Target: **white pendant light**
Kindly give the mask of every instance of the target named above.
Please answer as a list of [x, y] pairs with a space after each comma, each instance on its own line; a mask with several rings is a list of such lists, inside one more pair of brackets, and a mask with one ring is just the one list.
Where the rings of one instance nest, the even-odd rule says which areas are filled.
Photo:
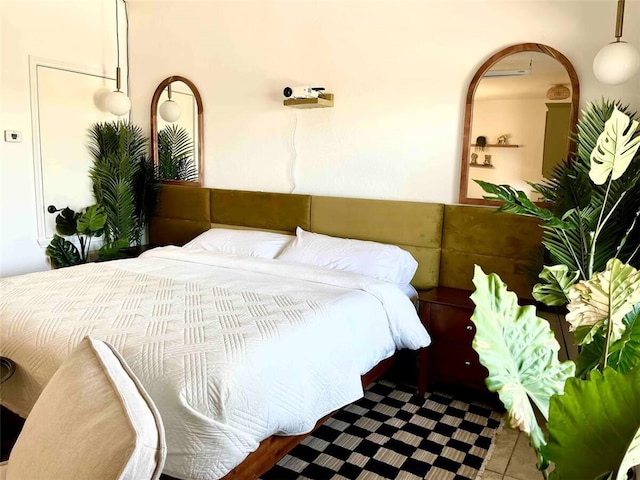
[[129, 112], [131, 106], [131, 102], [127, 95], [120, 90], [121, 84], [120, 78], [121, 80], [119, 36], [118, 5], [119, 0], [115, 0], [116, 12], [116, 30], [117, 52], [116, 84], [116, 91], [109, 93], [105, 99], [105, 108], [111, 113], [118, 116], [122, 116]]
[[618, 4], [615, 35], [616, 41], [602, 48], [597, 54], [594, 60], [593, 65], [594, 74], [599, 81], [606, 84], [615, 85], [623, 83], [631, 79], [640, 69], [640, 54], [636, 48], [620, 39], [622, 35], [625, 0], [618, 0]]
[[180, 106], [176, 102], [172, 100], [171, 83], [168, 86], [168, 99], [160, 106], [159, 111], [160, 116], [167, 122], [172, 123], [176, 121], [180, 118], [181, 110]]

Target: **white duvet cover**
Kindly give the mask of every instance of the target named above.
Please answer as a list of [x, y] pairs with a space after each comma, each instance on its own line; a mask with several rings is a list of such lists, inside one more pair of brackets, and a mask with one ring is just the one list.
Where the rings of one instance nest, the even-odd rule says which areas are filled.
[[360, 377], [397, 348], [417, 348], [429, 345], [429, 336], [421, 325], [411, 301], [395, 286], [355, 274], [251, 257], [242, 257], [171, 247], [150, 250], [137, 259], [106, 262], [0, 279], [0, 355], [11, 358], [17, 365], [16, 375], [2, 385], [0, 402], [25, 418], [51, 376], [84, 336], [89, 335], [108, 342], [121, 352], [156, 404], [164, 420], [168, 450], [164, 473], [183, 479], [214, 479], [222, 477], [258, 447], [260, 441], [273, 434], [289, 435], [308, 432], [322, 416], [363, 396]]

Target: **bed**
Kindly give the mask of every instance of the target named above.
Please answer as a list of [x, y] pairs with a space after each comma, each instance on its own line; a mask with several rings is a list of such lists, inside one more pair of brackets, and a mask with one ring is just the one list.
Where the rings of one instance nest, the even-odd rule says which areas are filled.
[[[168, 454], [164, 473], [181, 479], [255, 478], [301, 436], [313, 429], [319, 419], [362, 396], [362, 376], [373, 376], [399, 348], [420, 348], [430, 342], [407, 295], [394, 285], [355, 273], [273, 259], [169, 246], [148, 251], [136, 259], [91, 264], [3, 279], [0, 309], [0, 355], [13, 359], [18, 366], [15, 376], [2, 387], [1, 404], [24, 417], [59, 364], [87, 334], [106, 341], [121, 352], [159, 408], [167, 431]], [[277, 216], [266, 225], [243, 225], [252, 214], [261, 223], [260, 205], [278, 203], [281, 211], [287, 208], [288, 196], [267, 197], [269, 202], [255, 202], [258, 194], [230, 192], [216, 195], [209, 189], [172, 190], [164, 192], [159, 215], [151, 226], [152, 236], [157, 242], [182, 244], [214, 224], [292, 233], [293, 224], [282, 227], [282, 220], [311, 229], [312, 212], [306, 219]], [[164, 215], [176, 208], [175, 195], [183, 201], [191, 195], [206, 198], [210, 216], [195, 220]], [[243, 222], [216, 222], [212, 210], [229, 214], [221, 199], [231, 198]], [[200, 215], [196, 203], [190, 202], [187, 215]], [[167, 241], [166, 237], [175, 234], [186, 238]], [[210, 209], [216, 196], [217, 209]], [[184, 217], [185, 208], [175, 210]]]

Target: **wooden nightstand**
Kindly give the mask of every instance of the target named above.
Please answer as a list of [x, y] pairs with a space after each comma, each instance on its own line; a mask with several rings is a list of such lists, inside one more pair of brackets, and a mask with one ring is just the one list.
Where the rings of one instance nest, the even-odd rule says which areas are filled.
[[418, 386], [419, 395], [425, 395], [427, 383], [446, 382], [487, 391], [484, 381], [489, 372], [479, 363], [478, 355], [471, 347], [476, 328], [470, 318], [475, 307], [470, 299], [471, 291], [445, 287], [437, 287], [431, 290], [419, 292], [420, 312], [421, 321], [431, 336], [432, 345], [419, 351]]

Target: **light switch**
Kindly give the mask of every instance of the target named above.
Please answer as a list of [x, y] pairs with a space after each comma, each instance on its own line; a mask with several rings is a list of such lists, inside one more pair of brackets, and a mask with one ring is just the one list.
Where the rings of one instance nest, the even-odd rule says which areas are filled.
[[22, 142], [22, 133], [18, 131], [10, 130], [5, 130], [4, 135], [5, 141], [8, 142], [18, 143]]

